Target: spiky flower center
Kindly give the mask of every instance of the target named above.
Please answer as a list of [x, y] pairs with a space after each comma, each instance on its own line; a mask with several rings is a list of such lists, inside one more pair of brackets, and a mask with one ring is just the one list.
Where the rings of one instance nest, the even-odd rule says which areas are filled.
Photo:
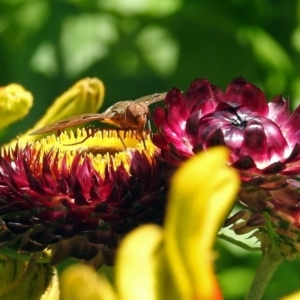
[[84, 129], [77, 129], [76, 136], [73, 131], [61, 133], [59, 136], [52, 135], [37, 141], [33, 144], [35, 149], [34, 153], [41, 159], [45, 153], [51, 156], [50, 160], [55, 158], [58, 154], [57, 162], [60, 166], [63, 160], [69, 167], [77, 154], [81, 154], [81, 159], [80, 164], [86, 156], [90, 159], [95, 169], [102, 175], [104, 174], [105, 168], [108, 164], [112, 165], [115, 169], [122, 164], [128, 172], [133, 151], [143, 152], [150, 161], [156, 152], [156, 148], [152, 143], [148, 135], [145, 135], [144, 139], [140, 140], [137, 136], [135, 131], [123, 130], [100, 130], [92, 134], [91, 130], [87, 131]]

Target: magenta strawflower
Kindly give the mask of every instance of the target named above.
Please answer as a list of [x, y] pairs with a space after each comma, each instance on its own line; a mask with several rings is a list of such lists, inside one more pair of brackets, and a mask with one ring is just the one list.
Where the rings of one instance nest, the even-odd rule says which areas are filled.
[[141, 224], [150, 222], [155, 223], [162, 223], [166, 190], [164, 186], [164, 175], [157, 159], [157, 150], [148, 138], [143, 142], [137, 140], [136, 135], [130, 132], [124, 132], [122, 138], [114, 131], [107, 131], [103, 130], [90, 137], [86, 142], [76, 145], [67, 146], [81, 139], [75, 140], [63, 134], [57, 139], [53, 136], [22, 148], [17, 146], [13, 149], [2, 149], [0, 160], [0, 214], [1, 218], [0, 241], [0, 247], [9, 246], [23, 253], [35, 253], [48, 248], [52, 250], [51, 262], [55, 264], [68, 257], [84, 260], [97, 267], [104, 263], [113, 264], [114, 253], [122, 236]]
[[[300, 105], [293, 113], [289, 113], [289, 101], [282, 96], [278, 96], [268, 103], [264, 93], [257, 87], [242, 78], [236, 78], [230, 84], [224, 93], [216, 86], [204, 79], [197, 79], [192, 82], [186, 94], [175, 88], [171, 89], [165, 97], [165, 108], [157, 107], [154, 112], [153, 118], [158, 131], [153, 137], [154, 144], [163, 150], [161, 154], [164, 160], [174, 165], [179, 165], [182, 161], [198, 152], [216, 145], [225, 145], [230, 149], [231, 155], [229, 163], [234, 167], [239, 170], [243, 184], [239, 197], [240, 201], [249, 208], [230, 219], [227, 223], [235, 223], [238, 219], [243, 218], [243, 222], [233, 226], [237, 233], [243, 233], [256, 228], [260, 228], [257, 234], [265, 246], [267, 239], [264, 234], [268, 234], [262, 212], [268, 212], [271, 216], [271, 220], [286, 247], [287, 241], [291, 248], [295, 249], [295, 243], [298, 243], [300, 223], [300, 196], [298, 192], [300, 185], [298, 179], [300, 175]], [[290, 249], [284, 253], [288, 256], [292, 255]]]

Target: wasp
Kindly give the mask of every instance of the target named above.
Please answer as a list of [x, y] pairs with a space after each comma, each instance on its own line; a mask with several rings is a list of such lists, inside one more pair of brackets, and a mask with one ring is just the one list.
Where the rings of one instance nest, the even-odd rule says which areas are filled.
[[[101, 113], [90, 113], [74, 116], [46, 126], [30, 133], [30, 135], [44, 134], [53, 131], [60, 131], [67, 128], [97, 120], [101, 122], [113, 125], [122, 129], [131, 129], [136, 131], [138, 138], [143, 139], [143, 132], [147, 123], [150, 129], [150, 112], [149, 105], [161, 101], [165, 99], [166, 93], [156, 93], [150, 95], [144, 96], [135, 100], [125, 100], [116, 103]], [[85, 140], [90, 137], [89, 135]]]

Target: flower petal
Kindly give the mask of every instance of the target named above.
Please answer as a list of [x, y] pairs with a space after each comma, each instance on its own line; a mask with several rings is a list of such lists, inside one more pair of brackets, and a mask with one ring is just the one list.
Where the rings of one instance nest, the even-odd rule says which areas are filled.
[[112, 287], [109, 283], [104, 277], [100, 276], [89, 267], [84, 265], [77, 264], [70, 267], [65, 270], [61, 276], [60, 280], [61, 294], [61, 300], [80, 300], [84, 299], [107, 300], [116, 300], [118, 299]]
[[247, 107], [253, 112], [255, 112], [265, 117], [268, 113], [268, 109], [267, 100], [261, 90], [244, 79], [240, 77], [233, 80], [227, 88], [225, 93], [224, 100], [227, 102], [235, 103], [239, 103]]
[[[116, 263], [116, 285], [120, 295], [120, 299], [126, 300], [139, 299], [152, 300], [157, 299], [157, 286], [159, 285], [160, 275], [157, 271], [159, 267], [158, 262], [165, 263], [158, 259], [162, 241], [163, 237], [163, 232], [161, 228], [153, 225], [147, 225], [136, 230], [124, 239], [119, 250]], [[168, 286], [166, 286], [165, 291], [171, 292]]]
[[289, 109], [289, 101], [285, 99], [280, 95], [278, 96], [277, 96], [268, 104], [269, 108], [268, 118], [269, 118], [273, 121], [278, 125], [281, 126], [288, 118], [290, 114]]
[[[180, 168], [173, 178], [172, 186], [170, 192], [170, 199], [165, 222], [166, 232], [166, 242], [167, 256], [172, 269], [172, 273], [182, 294], [182, 299], [219, 299], [219, 294], [214, 277], [212, 265], [212, 247], [214, 239], [225, 216], [232, 204], [239, 187], [238, 173], [226, 166], [225, 162], [228, 158], [228, 151], [222, 147], [217, 147], [201, 153], [187, 161], [187, 163]], [[205, 272], [199, 272], [199, 270], [205, 270]], [[192, 287], [188, 288], [192, 282]], [[202, 173], [200, 170], [206, 170]], [[218, 210], [214, 209], [218, 206]], [[188, 199], [188, 206], [186, 202]]]

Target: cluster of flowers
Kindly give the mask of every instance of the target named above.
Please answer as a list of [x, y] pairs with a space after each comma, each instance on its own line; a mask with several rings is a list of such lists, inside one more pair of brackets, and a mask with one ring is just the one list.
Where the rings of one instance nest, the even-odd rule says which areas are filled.
[[[186, 160], [199, 152], [218, 145], [225, 145], [230, 151], [230, 158], [226, 163], [238, 170], [242, 184], [237, 198], [246, 208], [225, 221], [238, 234], [254, 231], [264, 248], [272, 242], [269, 230], [270, 224], [278, 236], [278, 244], [286, 257], [293, 258], [300, 250], [300, 211], [299, 207], [300, 141], [299, 123], [300, 119], [300, 107], [290, 114], [288, 100], [278, 95], [269, 104], [261, 89], [241, 78], [236, 78], [230, 83], [225, 92], [205, 79], [195, 79], [185, 94], [173, 87], [166, 95], [163, 106], [157, 106], [151, 114], [157, 131], [150, 136], [145, 134], [143, 142], [133, 133], [125, 130], [120, 144], [120, 135], [103, 129], [82, 143], [75, 145], [73, 138], [63, 135], [57, 138], [49, 137], [35, 143], [2, 149], [0, 159], [0, 247], [10, 247], [26, 253], [34, 253], [48, 248], [52, 249], [52, 263], [57, 263], [69, 256], [87, 261], [96, 266], [113, 263], [115, 250], [118, 246], [120, 238], [137, 226], [146, 223], [163, 223], [167, 192], [173, 171]], [[199, 174], [206, 170], [199, 168]], [[62, 146], [69, 143], [73, 146]], [[266, 212], [270, 218], [266, 220]]]

